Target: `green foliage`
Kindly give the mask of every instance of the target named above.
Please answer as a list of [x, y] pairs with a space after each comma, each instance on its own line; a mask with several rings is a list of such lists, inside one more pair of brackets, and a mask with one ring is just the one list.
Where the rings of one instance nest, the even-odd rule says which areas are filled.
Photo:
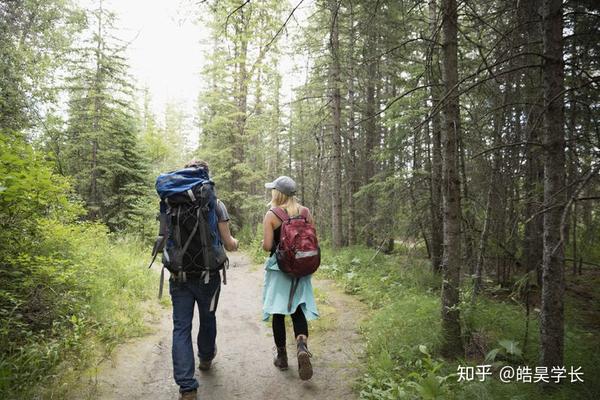
[[319, 270], [328, 276], [336, 277], [344, 286], [346, 292], [356, 294], [364, 301], [372, 307], [381, 307], [409, 291], [414, 292], [418, 290], [428, 293], [433, 293], [439, 290], [440, 284], [439, 278], [430, 272], [427, 262], [412, 255], [401, 256], [387, 255], [380, 253], [375, 256], [377, 250], [368, 250], [362, 247], [354, 246], [334, 255], [333, 256], [328, 248], [323, 248], [323, 264]]
[[56, 100], [58, 89], [58, 72], [63, 65], [63, 59], [75, 35], [82, 27], [83, 15], [71, 0], [29, 0], [27, 1], [1, 1], [0, 6], [0, 132], [17, 131], [38, 126], [41, 121], [40, 111]]
[[2, 335], [0, 362], [0, 392], [5, 393], [11, 398], [18, 392], [20, 396], [44, 385], [47, 380], [63, 376], [67, 364], [81, 371], [101, 352], [110, 351], [116, 343], [127, 337], [139, 335], [145, 332], [142, 303], [154, 294], [154, 277], [143, 268], [144, 258], [138, 243], [121, 240], [115, 244], [116, 239], [107, 232], [106, 227], [95, 224], [63, 224], [55, 220], [40, 221], [40, 240], [30, 254], [22, 253], [17, 258], [3, 259], [2, 284], [0, 288], [0, 312], [3, 317], [0, 323]]
[[[523, 349], [522, 340], [525, 330], [525, 317], [522, 308], [514, 303], [502, 302], [481, 296], [475, 304], [471, 304], [469, 294], [464, 295], [459, 307], [463, 318], [467, 318], [464, 333], [468, 349], [482, 348], [485, 353], [471, 354], [471, 358], [448, 362], [437, 355], [440, 343], [440, 304], [438, 290], [441, 285], [440, 278], [432, 274], [427, 260], [412, 256], [400, 255], [375, 255], [375, 250], [358, 247], [350, 247], [334, 254], [326, 248], [323, 255], [323, 264], [317, 273], [337, 280], [350, 293], [355, 294], [374, 309], [361, 328], [367, 345], [361, 378], [357, 384], [361, 399], [525, 399], [540, 399], [595, 398], [600, 390], [592, 378], [581, 384], [566, 383], [557, 391], [547, 392], [540, 389], [538, 385], [518, 383], [504, 384], [495, 378], [489, 378], [484, 382], [457, 382], [457, 366], [491, 364], [495, 367], [505, 364], [536, 366], [539, 358], [539, 327], [536, 319], [529, 320], [529, 334], [527, 346]], [[581, 366], [587, 377], [597, 375], [600, 359], [594, 350], [598, 343], [591, 335], [567, 323], [565, 365]]]
[[522, 351], [519, 347], [518, 343], [514, 341], [505, 339], [499, 341], [498, 344], [500, 347], [495, 348], [491, 350], [486, 354], [485, 361], [488, 363], [493, 363], [498, 361], [496, 360], [507, 360], [507, 361], [515, 364], [519, 362], [523, 361], [523, 356]]
[[268, 255], [262, 248], [263, 228], [262, 224], [257, 224], [254, 230], [250, 229], [249, 226], [245, 226], [239, 233], [237, 237], [239, 240], [242, 250], [247, 254], [249, 254], [253, 262], [257, 263], [263, 263]]
[[136, 116], [133, 84], [128, 73], [128, 64], [123, 54], [125, 48], [121, 42], [112, 36], [114, 15], [100, 7], [87, 13], [87, 25], [80, 48], [73, 49], [73, 59], [69, 66], [70, 77], [68, 87], [69, 103], [66, 131], [49, 137], [49, 147], [62, 150], [56, 154], [59, 170], [66, 175], [73, 177], [75, 189], [84, 201], [89, 219], [102, 221], [113, 231], [127, 228], [131, 220], [144, 212], [139, 207], [139, 198], [149, 194], [151, 184], [147, 180], [147, 161], [138, 143], [139, 122]]
[[142, 264], [146, 260], [141, 255], [138, 242], [119, 239], [109, 234], [105, 225], [90, 223], [82, 223], [77, 220], [82, 213], [81, 205], [71, 201], [71, 188], [67, 179], [52, 172], [52, 164], [19, 137], [2, 135], [0, 139], [0, 236], [0, 392], [3, 398], [27, 398], [50, 380], [54, 381], [75, 368], [82, 368], [101, 351], [109, 350], [118, 340], [144, 332], [142, 301], [149, 298], [153, 287], [150, 280], [153, 276], [147, 273]]
[[232, 230], [235, 234], [246, 225], [253, 227], [262, 220], [265, 210], [264, 183], [283, 173], [279, 144], [279, 136], [282, 132], [282, 112], [279, 105], [281, 78], [277, 68], [278, 47], [276, 41], [267, 46], [280, 27], [285, 2], [271, 0], [258, 3], [248, 2], [238, 12], [229, 14], [240, 5], [234, 0], [218, 1], [204, 13], [201, 21], [211, 29], [211, 50], [206, 56], [208, 62], [204, 70], [208, 83], [198, 98], [198, 118], [201, 130], [197, 155], [209, 163], [212, 176], [217, 185], [219, 196], [227, 206], [232, 218]]
[[68, 222], [82, 213], [82, 208], [75, 203], [69, 201], [71, 191], [68, 180], [53, 173], [51, 164], [44, 160], [44, 155], [36, 151], [18, 135], [2, 134], [0, 140], [0, 251], [16, 254], [26, 248], [36, 240], [36, 227], [39, 219], [51, 216]]
[[359, 384], [361, 398], [368, 399], [427, 398], [443, 398], [447, 390], [446, 378], [449, 372], [442, 362], [430, 354], [429, 349], [435, 349], [439, 344], [439, 300], [436, 293], [440, 285], [439, 279], [432, 274], [424, 261], [402, 256], [374, 255], [376, 251], [358, 247], [352, 247], [331, 257], [328, 251], [323, 254], [324, 263], [317, 273], [338, 279], [347, 292], [355, 294], [376, 310], [362, 328], [367, 343], [366, 364], [364, 375]]

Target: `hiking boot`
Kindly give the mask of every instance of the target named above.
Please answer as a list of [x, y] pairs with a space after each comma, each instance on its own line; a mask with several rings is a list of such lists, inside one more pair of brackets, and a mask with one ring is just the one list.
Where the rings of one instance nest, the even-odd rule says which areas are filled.
[[212, 360], [200, 360], [198, 368], [203, 371], [207, 371], [210, 369], [212, 364]]
[[274, 360], [274, 365], [283, 371], [288, 369], [288, 360], [287, 356], [286, 347], [285, 346], [283, 347], [277, 347], [277, 355], [275, 359]]
[[297, 348], [298, 368], [300, 379], [307, 380], [311, 378], [313, 374], [312, 364], [311, 366], [310, 358], [312, 355], [307, 348], [307, 337], [303, 335], [299, 335], [297, 338]]
[[182, 400], [197, 400], [197, 390], [193, 389], [195, 390], [180, 393], [180, 395], [179, 399]]
[[213, 356], [210, 360], [205, 360], [199, 359], [199, 364], [198, 368], [203, 371], [207, 371], [211, 368], [212, 362], [216, 356], [217, 354], [217, 347], [215, 343], [215, 350]]

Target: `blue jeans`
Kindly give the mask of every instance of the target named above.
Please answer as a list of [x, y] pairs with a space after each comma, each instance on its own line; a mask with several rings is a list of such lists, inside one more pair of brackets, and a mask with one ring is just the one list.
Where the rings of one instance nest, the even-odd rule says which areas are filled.
[[219, 299], [221, 279], [218, 273], [210, 277], [208, 284], [198, 277], [188, 277], [186, 282], [181, 282], [174, 280], [169, 280], [169, 289], [172, 301], [173, 311], [173, 327], [172, 352], [174, 379], [180, 388], [180, 392], [186, 392], [198, 388], [198, 382], [194, 376], [195, 370], [195, 362], [191, 336], [194, 305], [198, 304], [200, 324], [197, 340], [198, 354], [201, 360], [207, 361], [212, 359], [215, 354], [215, 342], [217, 330], [215, 313]]

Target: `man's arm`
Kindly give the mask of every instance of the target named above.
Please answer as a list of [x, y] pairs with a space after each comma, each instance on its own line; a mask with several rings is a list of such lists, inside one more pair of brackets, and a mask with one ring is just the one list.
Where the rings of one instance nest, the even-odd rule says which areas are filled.
[[221, 240], [224, 246], [227, 251], [234, 251], [238, 250], [239, 245], [238, 240], [234, 238], [231, 234], [229, 226], [229, 216], [226, 208], [224, 204], [219, 200], [217, 200], [217, 207], [216, 211], [218, 220], [218, 228]]
[[219, 233], [224, 246], [227, 251], [234, 251], [238, 250], [239, 245], [238, 240], [234, 238], [231, 234], [229, 227], [229, 221], [225, 221], [223, 222], [219, 222], [218, 225]]

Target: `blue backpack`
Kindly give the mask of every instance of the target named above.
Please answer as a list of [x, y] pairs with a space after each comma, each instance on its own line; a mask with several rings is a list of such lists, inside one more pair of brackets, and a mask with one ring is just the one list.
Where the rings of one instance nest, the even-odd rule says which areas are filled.
[[217, 200], [213, 181], [209, 177], [207, 171], [200, 167], [192, 167], [166, 173], [159, 175], [156, 181], [156, 190], [161, 199], [159, 216], [160, 224], [160, 231], [154, 246], [152, 264], [158, 252], [162, 251], [163, 269], [161, 273], [161, 283], [159, 291], [159, 298], [162, 294], [162, 284], [164, 277], [164, 268], [175, 274], [178, 280], [185, 281], [189, 275], [200, 275], [208, 282], [213, 271], [217, 271], [225, 268], [228, 261], [221, 241], [218, 229], [218, 220], [216, 212]]

